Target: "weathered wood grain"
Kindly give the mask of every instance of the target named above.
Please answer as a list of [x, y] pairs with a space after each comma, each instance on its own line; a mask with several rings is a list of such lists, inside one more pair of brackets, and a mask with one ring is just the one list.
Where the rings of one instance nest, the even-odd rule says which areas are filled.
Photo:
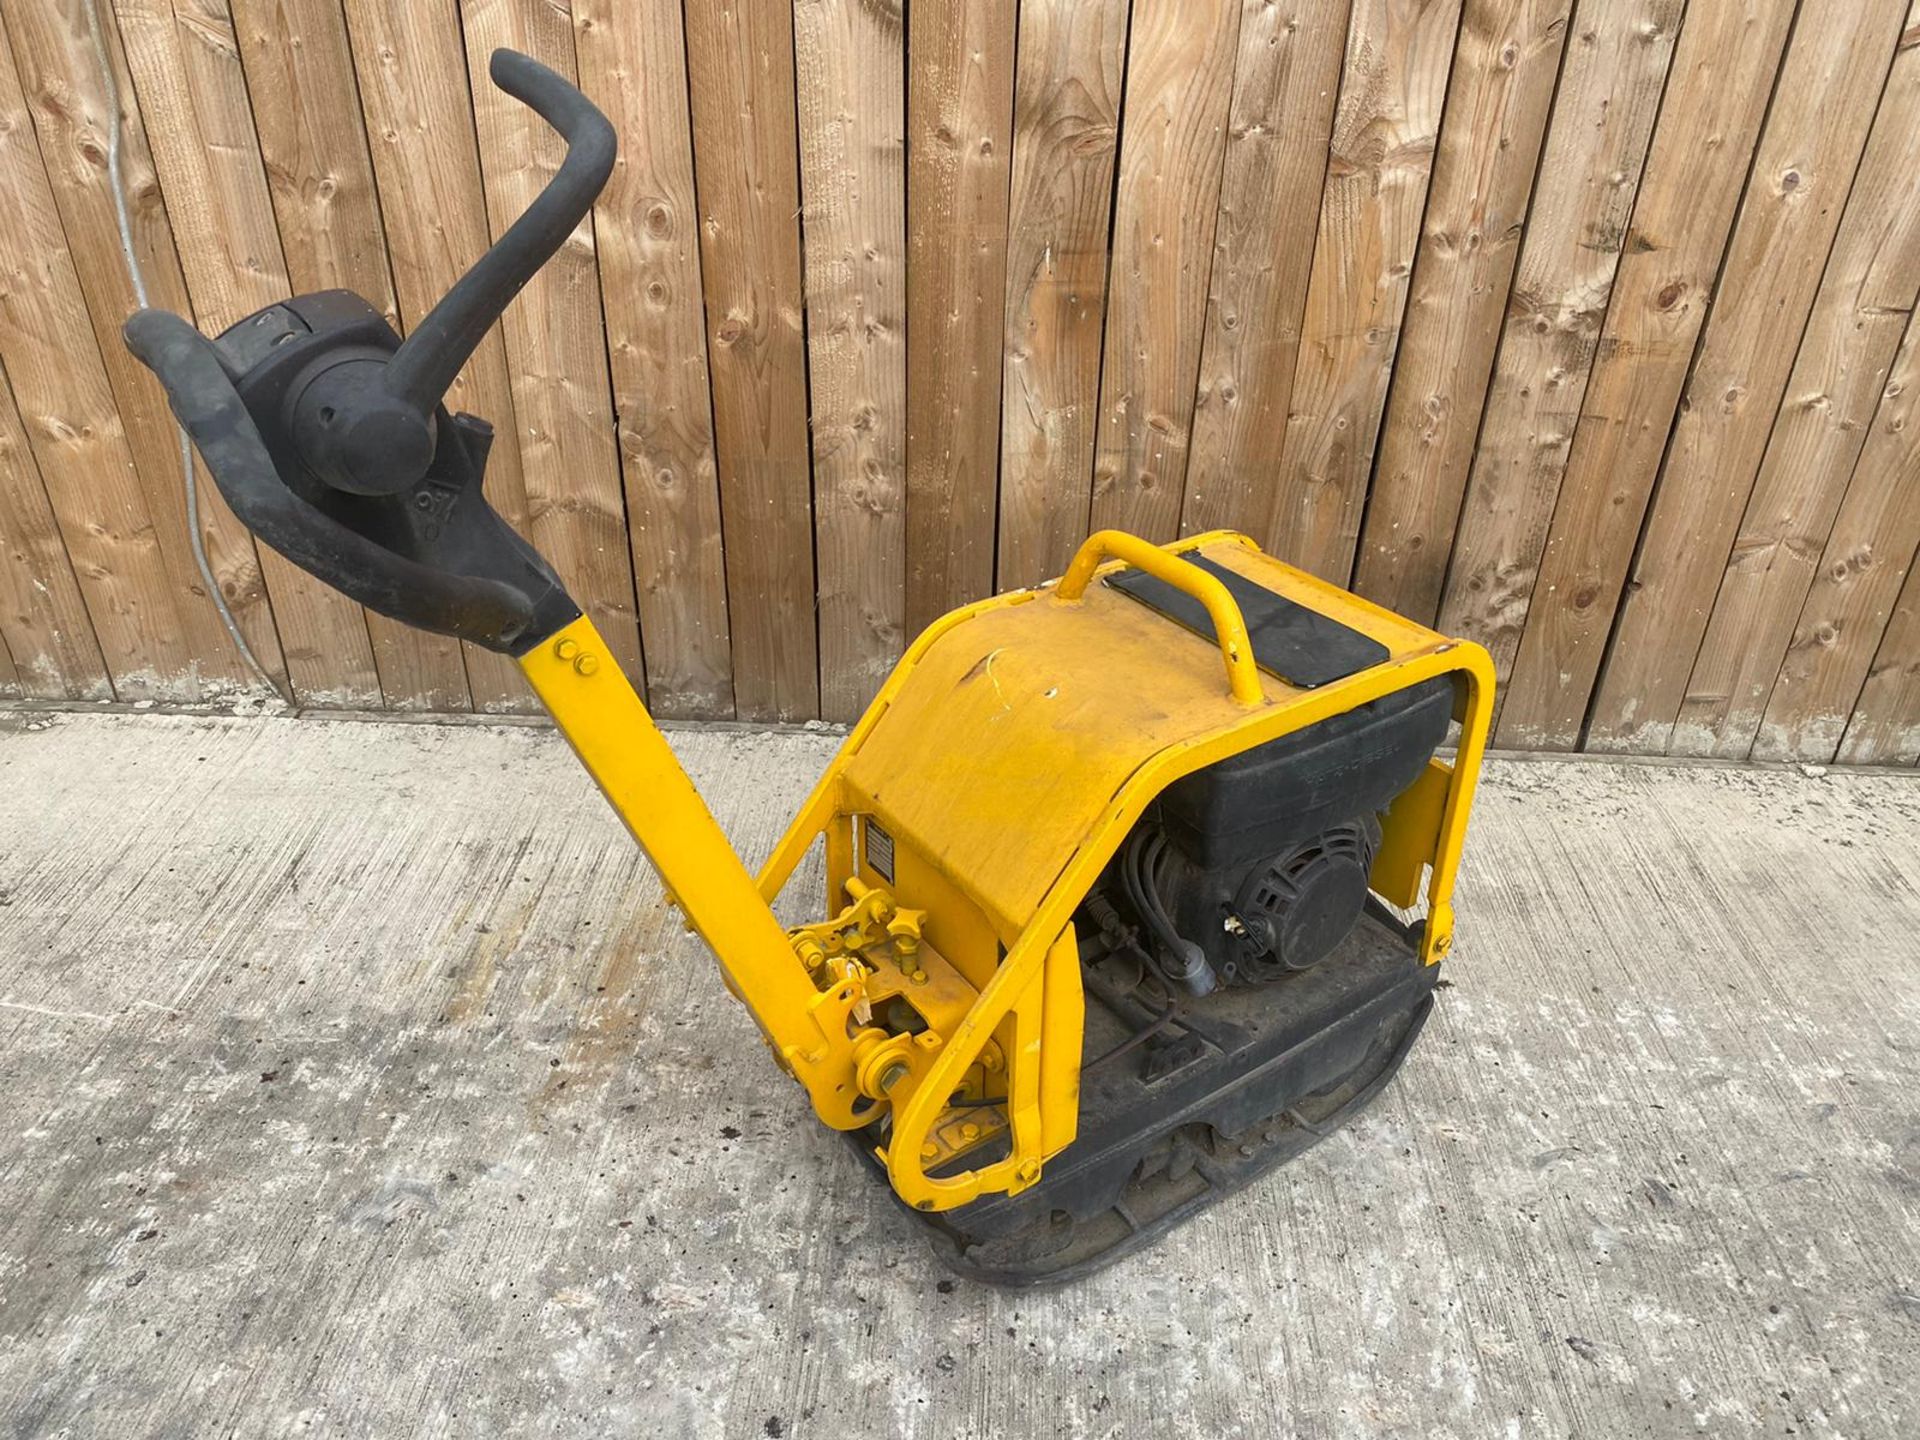
[[[345, 11], [362, 116], [373, 166], [400, 329], [416, 326], [491, 241], [458, 14], [451, 0], [396, 6], [377, 0], [346, 0]], [[522, 465], [522, 429], [516, 414], [501, 327], [491, 328], [462, 368], [444, 400], [450, 411], [479, 415], [495, 427], [484, 486], [489, 501], [509, 523], [529, 534], [529, 509]], [[478, 646], [461, 647], [474, 708], [490, 712], [534, 709], [538, 706], [514, 663]]]
[[1912, 138], [1920, 132], [1920, 31], [1911, 28], [1885, 89], [1871, 142], [1858, 170], [1842, 225], [1751, 495], [1744, 500], [1726, 561], [1710, 550], [1705, 567], [1719, 585], [1668, 745], [1674, 753], [1746, 757], [1751, 747], [1839, 506], [1856, 471], [1920, 286], [1920, 192], [1913, 184]]
[[1826, 762], [1833, 757], [1843, 739], [1920, 542], [1920, 323], [1910, 323], [1904, 344], [1889, 373], [1881, 406], [1824, 546], [1753, 741], [1752, 754], [1758, 759]]
[[1431, 186], [1390, 385], [1354, 577], [1356, 591], [1398, 612], [1426, 622], [1436, 616], [1476, 440], [1568, 29], [1571, 0], [1465, 0]]
[[[1504, 747], [1575, 748], [1638, 535], [1756, 146], [1796, 7], [1773, 0], [1702, 0], [1690, 5], [1586, 393], [1495, 736]], [[1796, 51], [1794, 83], [1803, 67], [1818, 76], [1819, 45], [1803, 44]]]
[[575, 44], [581, 89], [608, 115], [620, 137], [620, 159], [595, 209], [595, 242], [603, 291], [607, 342], [627, 500], [627, 518], [645, 653], [648, 707], [663, 718], [726, 718], [734, 714], [725, 571], [701, 281], [682, 8], [678, 0], [573, 0]]
[[1312, 269], [1351, 7], [1350, 1], [1284, 4], [1248, 0], [1242, 8], [1203, 339], [1181, 516], [1183, 534], [1223, 528], [1264, 534], [1279, 484], [1306, 297]]
[[[592, 215], [586, 217], [507, 309], [502, 320], [528, 504], [526, 536], [553, 566], [628, 675], [641, 678], [644, 669], [595, 253]], [[462, 7], [471, 93], [491, 235], [496, 241], [542, 191], [565, 158], [566, 142], [531, 109], [494, 86], [486, 71], [493, 51], [504, 46], [532, 56], [570, 80], [575, 72], [572, 22], [566, 6], [539, 0], [464, 0]]]
[[1089, 530], [1090, 484], [1107, 294], [1108, 244], [1129, 15], [1129, 0], [1023, 0], [1020, 6], [1007, 247], [1007, 294], [1002, 374], [997, 582], [999, 589], [1035, 584], [1062, 573]]
[[906, 629], [910, 637], [953, 607], [992, 593], [993, 583], [1014, 81], [1016, 0], [916, 0], [908, 6], [907, 194], [913, 217], [907, 240], [907, 514]]
[[43, 699], [112, 700], [113, 690], [72, 565], [4, 371], [0, 367], [0, 635], [8, 652], [7, 668], [14, 693]]
[[1851, 764], [1920, 764], [1920, 555], [1909, 564], [1905, 582], [1839, 748], [1838, 759]]
[[1719, 280], [1716, 301], [1691, 367], [1593, 706], [1588, 743], [1595, 748], [1665, 751], [1710, 614], [1719, 580], [1713, 558], [1729, 550], [1766, 453], [1802, 342], [1820, 357], [1837, 341], [1833, 320], [1854, 310], [1843, 292], [1857, 292], [1881, 235], [1864, 255], [1860, 227], [1848, 247], [1834, 251], [1835, 237], [1850, 202], [1873, 213], [1872, 228], [1885, 232], [1885, 189], [1869, 171], [1865, 191], [1855, 182], [1908, 0], [1812, 0], [1803, 5]]
[[[183, 632], [151, 509], [136, 477], [122, 422], [69, 250], [6, 34], [0, 30], [0, 366], [4, 366], [30, 450], [59, 526], [117, 697], [128, 700], [197, 700], [201, 694], [193, 652]], [[32, 523], [31, 508], [19, 512], [19, 523]]]
[[[338, 288], [355, 291], [397, 324], [398, 314], [341, 0], [232, 0], [234, 26], [289, 279], [296, 294]], [[456, 711], [470, 708], [471, 700], [459, 641], [411, 628], [369, 611], [367, 624], [385, 705], [398, 709]]]
[[791, 10], [782, 4], [740, 3], [687, 7], [686, 28], [716, 444], [720, 473], [736, 707], [743, 719], [803, 719], [818, 715], [819, 690], [799, 221]]
[[1208, 298], [1242, 6], [1236, 0], [1135, 0], [1126, 69], [1125, 127], [1121, 136], [1091, 511], [1094, 529], [1118, 528], [1162, 543], [1179, 531]]
[[[135, 95], [144, 114], [166, 116], [164, 123], [148, 126], [148, 136], [195, 319], [204, 332], [215, 333], [292, 293], [230, 15], [220, 0], [118, 0], [115, 6]], [[294, 694], [305, 704], [326, 707], [378, 707], [382, 697], [365, 616], [360, 607], [263, 546], [259, 555]]]
[[[176, 425], [117, 332], [134, 303], [106, 166], [114, 142], [149, 296], [210, 330], [286, 293], [344, 284], [414, 325], [552, 174], [559, 143], [484, 75], [496, 43], [526, 48], [579, 80], [621, 133], [618, 167], [591, 220], [476, 353], [449, 402], [497, 423], [488, 494], [585, 597], [664, 717], [851, 718], [917, 628], [968, 598], [1057, 574], [1089, 527], [1116, 522], [1161, 538], [1227, 525], [1405, 612], [1489, 645], [1503, 675], [1501, 743], [1813, 757], [1904, 752], [1906, 537], [1914, 485], [1876, 421], [1920, 283], [1920, 0], [1731, 0], [722, 0], [43, 0], [0, 7], [24, 127], [0, 134], [14, 204], [0, 222], [0, 362], [12, 375], [19, 439], [0, 497], [0, 689], [37, 698], [122, 685], [126, 697], [199, 702], [251, 683], [193, 563]], [[255, 544], [206, 482], [201, 525], [217, 583], [255, 649], [303, 701], [438, 710], [534, 707], [512, 662], [371, 618]]]
[[[101, 0], [60, 0], [46, 4], [5, 7], [4, 16], [82, 293], [134, 463], [133, 475], [145, 499], [185, 642], [207, 696], [257, 683], [227, 633], [193, 557], [179, 432], [157, 381], [125, 350], [120, 324], [141, 303], [121, 243], [110, 153], [115, 138], [132, 251], [150, 304], [188, 314], [191, 309], [113, 14]], [[198, 508], [208, 565], [250, 648], [270, 673], [285, 677], [279, 642], [254, 541], [229, 510], [196, 457]]]
[[1460, 0], [1355, 0], [1315, 253], [1289, 410], [1285, 450], [1263, 538], [1271, 552], [1344, 586], [1350, 577], [1374, 451], [1399, 338], [1402, 312], [1419, 237], [1460, 14]]
[[1439, 614], [1439, 628], [1486, 645], [1504, 676], [1518, 647], [1569, 447], [1572, 440], [1685, 5], [1684, 0], [1634, 0], [1588, 8], [1575, 15], [1484, 411]]
[[903, 17], [892, 0], [800, 0], [793, 9], [810, 387], [819, 629], [820, 701], [822, 718], [850, 722], [862, 713], [902, 653], [905, 621], [906, 282], [905, 271]]

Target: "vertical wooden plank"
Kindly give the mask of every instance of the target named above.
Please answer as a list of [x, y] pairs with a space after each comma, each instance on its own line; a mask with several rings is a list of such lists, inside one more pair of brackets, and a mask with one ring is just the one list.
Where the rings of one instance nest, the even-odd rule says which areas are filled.
[[811, 393], [814, 493], [819, 604], [820, 705], [824, 719], [857, 719], [899, 658], [903, 643], [905, 591], [905, 357], [903, 23], [892, 0], [799, 0], [793, 8]]
[[19, 694], [48, 699], [109, 700], [115, 698], [100, 649], [4, 370], [0, 370], [0, 637], [8, 651], [13, 684]]
[[1107, 283], [1107, 252], [1128, 23], [1129, 0], [1024, 0], [1019, 9], [1007, 247], [1007, 289], [1002, 373], [997, 587], [1029, 586], [1061, 573], [1088, 532], [1091, 473]]
[[1906, 765], [1920, 763], [1920, 556], [1909, 566], [1907, 578], [1841, 744], [1838, 757], [1843, 763]]
[[1238, 0], [1136, 0], [1131, 24], [1111, 266], [1112, 283], [1106, 324], [1091, 506], [1093, 528], [1120, 528], [1163, 543], [1179, 530], [1208, 296], [1241, 9]]
[[685, 13], [716, 443], [720, 472], [736, 707], [742, 718], [797, 720], [818, 715], [817, 634], [800, 262], [791, 9], [775, 0], [720, 0], [689, 6]]
[[1264, 534], [1278, 483], [1310, 278], [1351, 10], [1350, 2], [1277, 4], [1246, 0], [1240, 17], [1235, 71], [1181, 522], [1185, 534], [1223, 527]]
[[[230, 17], [222, 0], [115, 0], [127, 62], [142, 111], [167, 118], [147, 133], [196, 319], [203, 330], [214, 333], [291, 294]], [[261, 559], [290, 676], [301, 701], [318, 706], [377, 706], [383, 703], [364, 614], [359, 607], [263, 546]]]
[[64, 541], [116, 694], [120, 699], [193, 700], [200, 696], [192, 649], [182, 630], [151, 511], [141, 490], [36, 139], [6, 34], [0, 29], [0, 364], [7, 371], [24, 431]]
[[[132, 477], [145, 499], [182, 632], [204, 693], [257, 684], [209, 597], [192, 551], [179, 432], [158, 383], [124, 348], [119, 327], [140, 302], [121, 243], [116, 198], [125, 199], [131, 246], [151, 304], [182, 312], [191, 310], [114, 19], [104, 0], [62, 0], [44, 5], [8, 7], [5, 19], [85, 304], [134, 465]], [[209, 567], [250, 648], [270, 673], [285, 673], [255, 542], [228, 509], [195, 456], [201, 530]], [[116, 197], [108, 156], [118, 138], [121, 197]], [[98, 43], [90, 17], [98, 17]]]
[[575, 47], [581, 87], [612, 120], [620, 136], [620, 158], [595, 210], [595, 233], [628, 512], [628, 525], [644, 646], [649, 707], [662, 718], [720, 718], [734, 715], [725, 572], [699, 257], [684, 33], [680, 0], [574, 0]]
[[23, 691], [19, 675], [6, 642], [4, 631], [0, 631], [0, 699], [15, 700], [23, 697]]
[[1796, 7], [1785, 0], [1697, 0], [1691, 5], [1615, 285], [1496, 735], [1508, 748], [1576, 748], [1617, 603], [1749, 168]]
[[1424, 209], [1460, 14], [1460, 0], [1356, 0], [1353, 14], [1290, 409], [1285, 450], [1262, 539], [1274, 553], [1342, 585], [1348, 583]]
[[[490, 242], [459, 17], [452, 0], [394, 6], [382, 0], [345, 0], [346, 21], [401, 325], [406, 330], [418, 324]], [[521, 428], [516, 417], [500, 325], [487, 332], [445, 397], [450, 410], [482, 416], [496, 427], [484, 484], [489, 500], [507, 521], [528, 534], [528, 503], [522, 469]], [[462, 648], [472, 702], [482, 712], [527, 711], [538, 707], [516, 665], [496, 653], [468, 644]]]
[[1727, 559], [1714, 549], [1700, 559], [1719, 589], [1696, 656], [1687, 660], [1689, 675], [1668, 744], [1673, 753], [1747, 756], [1816, 570], [1817, 560], [1858, 463], [1920, 287], [1920, 190], [1913, 182], [1914, 135], [1920, 134], [1920, 29], [1911, 29], [1886, 86], [1872, 140], [1855, 179], [1842, 225], [1752, 492], [1739, 515]]
[[[1908, 0], [1806, 0], [1787, 55], [1718, 285], [1718, 295], [1688, 379], [1594, 703], [1587, 742], [1597, 749], [1664, 752], [1711, 609], [1722, 555], [1729, 550], [1768, 444], [1803, 334], [1817, 345], [1821, 337], [1808, 324], [1879, 100]], [[1608, 618], [1604, 592], [1590, 622], [1597, 626]]]
[[1429, 200], [1380, 437], [1372, 497], [1366, 510], [1355, 574], [1355, 589], [1395, 611], [1429, 622], [1436, 614], [1476, 439], [1564, 46], [1572, 0], [1465, 0]]
[[[339, 287], [357, 292], [397, 323], [395, 301], [344, 19], [339, 0], [234, 0], [234, 25], [253, 109], [266, 175], [292, 287], [297, 294]], [[460, 643], [448, 636], [431, 635], [368, 611], [367, 622], [383, 696], [391, 708], [456, 712], [471, 707]]]
[[[503, 325], [527, 498], [527, 537], [556, 569], [626, 672], [640, 680], [643, 662], [612, 403], [592, 221], [590, 214], [506, 310]], [[530, 109], [492, 85], [487, 66], [496, 47], [521, 50], [572, 80], [575, 71], [571, 14], [566, 4], [540, 0], [464, 0], [463, 10], [470, 81], [491, 237], [497, 239], [534, 200], [565, 158], [565, 141]]]
[[1504, 675], [1517, 648], [1568, 450], [1573, 435], [1686, 0], [1629, 0], [1581, 8], [1575, 15], [1497, 355], [1439, 614], [1439, 628], [1485, 644]]
[[1828, 536], [1752, 745], [1753, 758], [1824, 762], [1835, 756], [1920, 543], [1920, 324], [1910, 323], [1907, 337], [1889, 375], [1883, 399], [1845, 497]]
[[908, 11], [910, 65], [907, 82], [908, 198], [914, 218], [908, 234], [907, 588], [906, 623], [910, 637], [956, 605], [987, 595], [993, 588], [997, 475], [1017, 5], [1014, 0], [914, 0]]

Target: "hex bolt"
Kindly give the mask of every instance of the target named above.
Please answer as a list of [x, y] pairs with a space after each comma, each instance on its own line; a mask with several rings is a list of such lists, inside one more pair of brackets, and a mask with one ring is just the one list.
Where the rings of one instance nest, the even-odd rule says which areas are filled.
[[554, 654], [563, 661], [570, 660], [579, 653], [580, 647], [577, 641], [572, 638], [568, 637], [559, 639], [553, 647]]
[[583, 677], [592, 676], [599, 669], [599, 662], [596, 656], [589, 653], [579, 655], [573, 662], [575, 671]]

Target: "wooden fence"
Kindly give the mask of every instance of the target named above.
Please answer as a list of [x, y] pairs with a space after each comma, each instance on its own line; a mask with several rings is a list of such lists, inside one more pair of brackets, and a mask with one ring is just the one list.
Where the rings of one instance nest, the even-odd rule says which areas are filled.
[[[490, 50], [514, 45], [574, 77], [618, 125], [624, 154], [599, 207], [468, 364], [453, 403], [497, 422], [488, 493], [558, 567], [663, 716], [852, 717], [919, 626], [958, 602], [1056, 574], [1091, 525], [1159, 538], [1229, 525], [1304, 566], [1492, 648], [1506, 680], [1498, 744], [1912, 764], [1920, 754], [1920, 331], [1920, 5], [1904, 0], [675, 0], [78, 0], [0, 0], [0, 695], [193, 702], [252, 684], [207, 595], [191, 550], [180, 444], [157, 390], [116, 339], [137, 290], [214, 330], [292, 292], [348, 286], [408, 326], [529, 200], [558, 163], [556, 140], [484, 78]], [[199, 518], [216, 579], [260, 659], [309, 706], [517, 709], [529, 698], [499, 658], [365, 615], [250, 540], [204, 484]]]

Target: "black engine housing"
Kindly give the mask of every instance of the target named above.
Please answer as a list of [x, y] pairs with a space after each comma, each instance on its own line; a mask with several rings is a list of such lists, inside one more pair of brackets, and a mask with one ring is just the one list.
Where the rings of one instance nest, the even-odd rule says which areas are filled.
[[[1332, 951], [1360, 918], [1381, 833], [1378, 816], [1418, 775], [1445, 738], [1455, 699], [1452, 679], [1442, 675], [1217, 763], [1175, 783], [1156, 801], [1097, 888], [1106, 905], [1090, 907], [1093, 926], [1116, 911], [1139, 926], [1139, 943], [1162, 962], [1161, 969], [1191, 990], [1270, 981], [1309, 968]], [[1195, 946], [1211, 974], [1208, 981], [1193, 952]]]

